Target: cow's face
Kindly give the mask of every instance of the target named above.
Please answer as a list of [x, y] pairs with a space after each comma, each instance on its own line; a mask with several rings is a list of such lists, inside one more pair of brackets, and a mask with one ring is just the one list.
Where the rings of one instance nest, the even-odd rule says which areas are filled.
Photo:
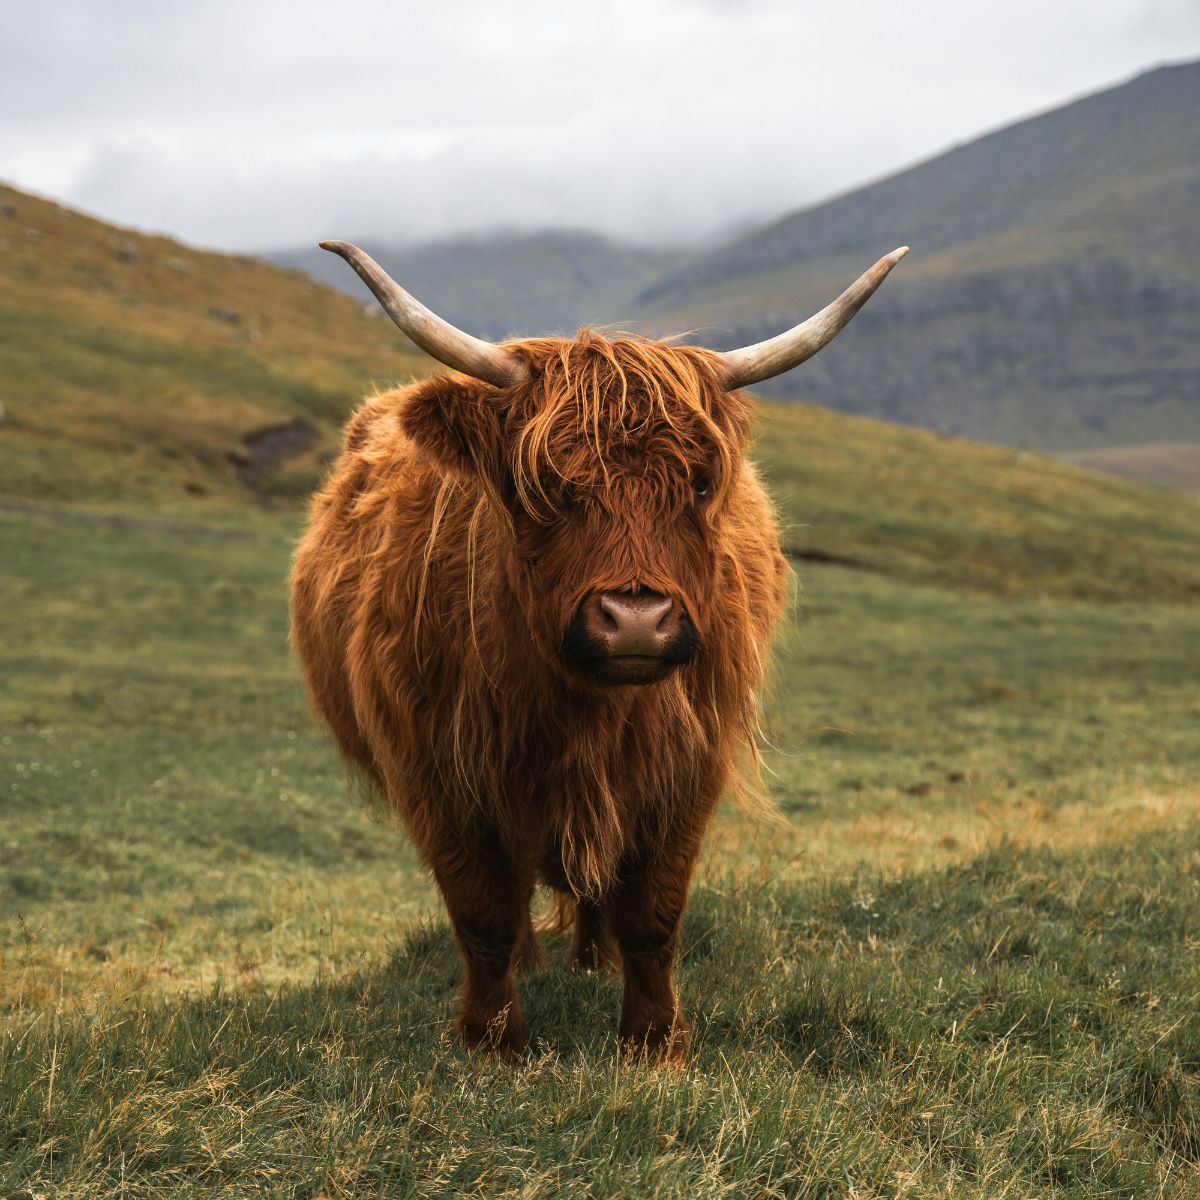
[[748, 423], [747, 405], [738, 393], [726, 393], [710, 355], [700, 350], [585, 335], [572, 342], [536, 340], [515, 346], [529, 361], [530, 380], [506, 391], [459, 379], [430, 381], [414, 393], [405, 415], [405, 430], [445, 464], [476, 479], [503, 514], [512, 538], [511, 568], [534, 640], [558, 669], [579, 682], [625, 685], [655, 683], [691, 662], [702, 649], [717, 591], [716, 548], [743, 461]]

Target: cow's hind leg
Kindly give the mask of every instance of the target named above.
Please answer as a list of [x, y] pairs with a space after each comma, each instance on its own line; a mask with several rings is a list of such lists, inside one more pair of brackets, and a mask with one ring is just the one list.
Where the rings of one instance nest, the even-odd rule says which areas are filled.
[[516, 974], [520, 974], [544, 964], [545, 957], [537, 938], [529, 911], [526, 906], [521, 927], [513, 952], [513, 967]]
[[528, 916], [532, 884], [523, 882], [495, 839], [488, 837], [454, 847], [453, 852], [433, 859], [433, 871], [444, 897], [465, 964], [465, 975], [458, 1026], [468, 1048], [493, 1050], [503, 1057], [514, 1058], [523, 1050], [527, 1039], [527, 1028], [514, 983], [514, 966]]
[[580, 898], [575, 903], [570, 964], [573, 969], [591, 972], [606, 966], [616, 968], [620, 966], [620, 957], [603, 907], [595, 902]]

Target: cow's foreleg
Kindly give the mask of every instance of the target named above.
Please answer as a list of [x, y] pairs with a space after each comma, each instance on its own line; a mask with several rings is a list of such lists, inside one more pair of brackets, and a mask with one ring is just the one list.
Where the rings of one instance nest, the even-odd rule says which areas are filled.
[[624, 993], [619, 1036], [626, 1051], [661, 1060], [682, 1061], [691, 1029], [680, 1012], [673, 979], [674, 962], [692, 867], [693, 856], [677, 853], [664, 858], [631, 862], [622, 872], [621, 881], [605, 906], [621, 955], [624, 974]]
[[527, 922], [532, 883], [525, 884], [501, 849], [493, 842], [456, 847], [454, 854], [433, 862], [434, 874], [443, 893], [466, 967], [458, 1027], [468, 1047], [493, 1050], [503, 1057], [515, 1057], [525, 1048], [527, 1028], [514, 983], [514, 966], [520, 939]]

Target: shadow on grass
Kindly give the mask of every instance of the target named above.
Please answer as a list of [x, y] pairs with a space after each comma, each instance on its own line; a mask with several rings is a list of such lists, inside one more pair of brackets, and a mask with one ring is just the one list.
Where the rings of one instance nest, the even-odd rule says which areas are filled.
[[[738, 984], [766, 976], [772, 947], [771, 924], [740, 901], [703, 887], [695, 890], [682, 934], [679, 975], [688, 1015], [695, 1025], [696, 1041], [705, 1054], [751, 1049], [758, 1053], [782, 1054], [793, 1066], [826, 1074], [864, 1070], [896, 1052], [896, 1033], [868, 1001], [801, 985], [798, 995], [770, 1008], [738, 1003]], [[546, 964], [518, 978], [518, 990], [531, 1032], [531, 1053], [554, 1055], [566, 1064], [586, 1055], [615, 1054], [622, 985], [619, 972], [582, 973], [567, 968], [569, 937], [559, 934], [541, 935]], [[461, 974], [459, 955], [449, 925], [441, 921], [424, 924], [406, 938], [381, 972], [358, 982], [378, 998], [403, 994], [423, 1009], [421, 1020], [430, 1018], [435, 1006], [449, 1027]]]
[[697, 1034], [691, 1070], [623, 1094], [616, 1049], [620, 979], [568, 971], [566, 937], [543, 938], [549, 962], [518, 983], [533, 1039], [525, 1065], [514, 1068], [466, 1055], [451, 1032], [461, 964], [447, 923], [431, 920], [409, 934], [386, 964], [349, 976], [253, 995], [216, 990], [203, 997], [44, 1019], [17, 1037], [0, 1038], [0, 1165], [0, 1189], [30, 1178], [48, 1179], [99, 1160], [146, 1176], [208, 1161], [218, 1125], [234, 1155], [268, 1165], [293, 1155], [296, 1130], [306, 1130], [314, 1180], [367, 1128], [382, 1147], [401, 1130], [412, 1148], [431, 1138], [450, 1155], [460, 1137], [521, 1137], [522, 1112], [552, 1127], [561, 1109], [563, 1146], [607, 1113], [629, 1111], [629, 1128], [656, 1146], [668, 1092], [689, 1145], [722, 1116], [733, 1088], [755, 1090], [764, 1111], [795, 1112], [842, 1097], [902, 1139], [931, 1137], [925, 1125], [941, 1113], [943, 1152], [966, 1170], [979, 1154], [977, 1138], [1007, 1138], [1030, 1174], [1083, 1186], [1101, 1166], [1115, 1180], [1133, 1179], [1130, 1155], [1165, 1154], [1193, 1166], [1200, 1157], [1200, 1035], [1193, 1005], [1200, 975], [1191, 946], [1197, 933], [1191, 858], [1166, 843], [1071, 859], [1004, 848], [971, 864], [900, 881], [870, 878], [784, 887], [697, 888], [685, 926], [679, 975], [682, 997]]

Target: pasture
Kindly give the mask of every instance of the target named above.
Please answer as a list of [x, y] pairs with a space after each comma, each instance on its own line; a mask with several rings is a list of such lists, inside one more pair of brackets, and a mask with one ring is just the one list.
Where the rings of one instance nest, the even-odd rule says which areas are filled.
[[328, 738], [312, 721], [286, 645], [285, 577], [297, 518], [291, 512], [148, 514], [131, 510], [0, 511], [0, 947], [0, 1197], [283, 1195], [301, 1197], [1194, 1196], [1200, 1181], [1200, 798], [1194, 571], [1173, 548], [1194, 543], [1194, 516], [1156, 544], [1168, 522], [1130, 516], [1138, 502], [1171, 510], [1166, 495], [1095, 482], [1114, 532], [1106, 543], [1062, 520], [1053, 542], [1012, 539], [1026, 557], [992, 567], [971, 514], [924, 508], [921, 541], [898, 510], [825, 515], [816, 528], [851, 531], [821, 552], [854, 564], [800, 562], [795, 610], [779, 643], [763, 773], [779, 819], [724, 810], [710, 841], [687, 918], [679, 984], [698, 1036], [692, 1064], [678, 1074], [621, 1062], [616, 1053], [617, 981], [567, 973], [563, 938], [545, 937], [550, 962], [521, 982], [533, 1048], [515, 1069], [468, 1057], [449, 1030], [460, 965], [438, 899], [401, 836], [352, 801]]

